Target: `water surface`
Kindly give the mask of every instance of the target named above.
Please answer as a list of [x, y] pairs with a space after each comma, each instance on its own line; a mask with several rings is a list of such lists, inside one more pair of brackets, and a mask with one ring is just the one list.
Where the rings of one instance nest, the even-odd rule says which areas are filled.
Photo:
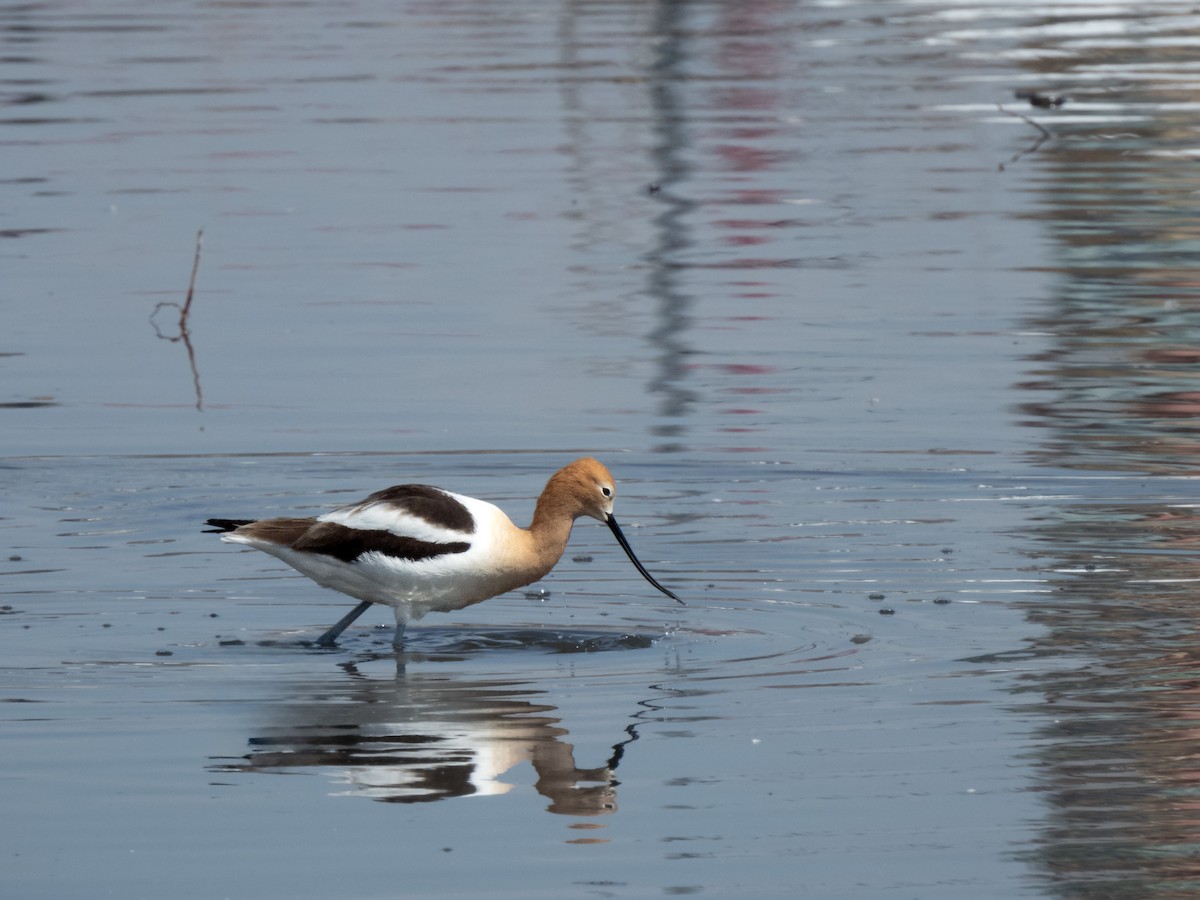
[[[357, 0], [331, 6], [30, 3], [0, 7], [3, 271], [0, 615], [5, 884], [15, 897], [636, 897], [669, 894], [842, 897], [1186, 896], [1196, 888], [1191, 765], [1196, 334], [1193, 13], [1187, 5], [819, 3], [391, 4]], [[689, 604], [672, 605], [642, 582], [603, 528], [581, 521], [562, 564], [541, 584], [414, 627], [404, 654], [392, 653], [387, 611], [372, 611], [330, 652], [306, 645], [350, 606], [261, 555], [239, 552], [199, 532], [206, 516], [310, 515], [395, 482], [431, 482], [497, 502], [524, 524], [549, 473], [586, 451], [617, 473], [620, 518], [645, 565]], [[185, 332], [171, 303], [184, 303], [199, 229], [205, 232]]]

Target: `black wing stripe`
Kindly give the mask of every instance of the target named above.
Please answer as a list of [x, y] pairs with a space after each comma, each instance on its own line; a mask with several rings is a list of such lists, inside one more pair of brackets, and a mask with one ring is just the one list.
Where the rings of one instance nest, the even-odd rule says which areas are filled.
[[467, 542], [438, 543], [398, 536], [384, 530], [369, 530], [357, 529], [330, 522], [318, 522], [291, 544], [293, 550], [331, 556], [347, 563], [353, 562], [367, 552], [377, 552], [399, 559], [418, 561], [467, 551], [471, 545]]
[[359, 508], [374, 504], [379, 504], [419, 518], [432, 525], [466, 534], [475, 533], [475, 521], [470, 511], [460, 502], [441, 489], [426, 485], [413, 484], [393, 486], [374, 493], [355, 506]]

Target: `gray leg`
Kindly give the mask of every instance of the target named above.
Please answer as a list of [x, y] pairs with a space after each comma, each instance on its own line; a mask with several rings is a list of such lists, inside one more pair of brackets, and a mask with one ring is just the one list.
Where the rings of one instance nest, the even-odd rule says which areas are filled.
[[408, 615], [402, 606], [395, 607], [396, 621], [396, 628], [392, 643], [394, 648], [398, 650], [403, 648], [404, 640], [404, 635], [408, 619]]
[[318, 646], [327, 647], [334, 646], [337, 639], [345, 629], [373, 605], [370, 601], [362, 601], [327, 631], [314, 643]]

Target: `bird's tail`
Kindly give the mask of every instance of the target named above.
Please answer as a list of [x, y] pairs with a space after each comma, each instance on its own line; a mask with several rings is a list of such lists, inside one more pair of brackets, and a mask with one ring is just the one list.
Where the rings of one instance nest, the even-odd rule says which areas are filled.
[[225, 533], [230, 532], [244, 525], [251, 524], [256, 520], [228, 519], [213, 518], [206, 520], [206, 524], [214, 527], [210, 529], [205, 529], [205, 533]]

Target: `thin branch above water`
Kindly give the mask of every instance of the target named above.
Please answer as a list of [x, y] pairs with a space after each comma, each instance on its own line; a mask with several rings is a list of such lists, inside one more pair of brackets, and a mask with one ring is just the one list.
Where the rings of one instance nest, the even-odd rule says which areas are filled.
[[1002, 104], [996, 103], [997, 109], [1005, 114], [1019, 119], [1036, 129], [1041, 134], [1031, 146], [1015, 154], [1005, 163], [999, 163], [998, 171], [1005, 171], [1006, 166], [1016, 162], [1027, 155], [1037, 152], [1046, 141], [1053, 139], [1052, 133], [1039, 123], [1030, 117], [1005, 108]]
[[[191, 342], [188, 321], [193, 300], [203, 241], [203, 229], [199, 229], [196, 238], [194, 259], [185, 299], [182, 305], [172, 301], [164, 301], [157, 304], [151, 314], [150, 320], [158, 338], [176, 342], [182, 341], [186, 348], [192, 375], [196, 401], [195, 406], [198, 411], [203, 411], [203, 399], [200, 379], [196, 362], [195, 352]], [[165, 308], [173, 308], [179, 310], [180, 314], [177, 326], [178, 334], [164, 334], [155, 320], [160, 311]]]

